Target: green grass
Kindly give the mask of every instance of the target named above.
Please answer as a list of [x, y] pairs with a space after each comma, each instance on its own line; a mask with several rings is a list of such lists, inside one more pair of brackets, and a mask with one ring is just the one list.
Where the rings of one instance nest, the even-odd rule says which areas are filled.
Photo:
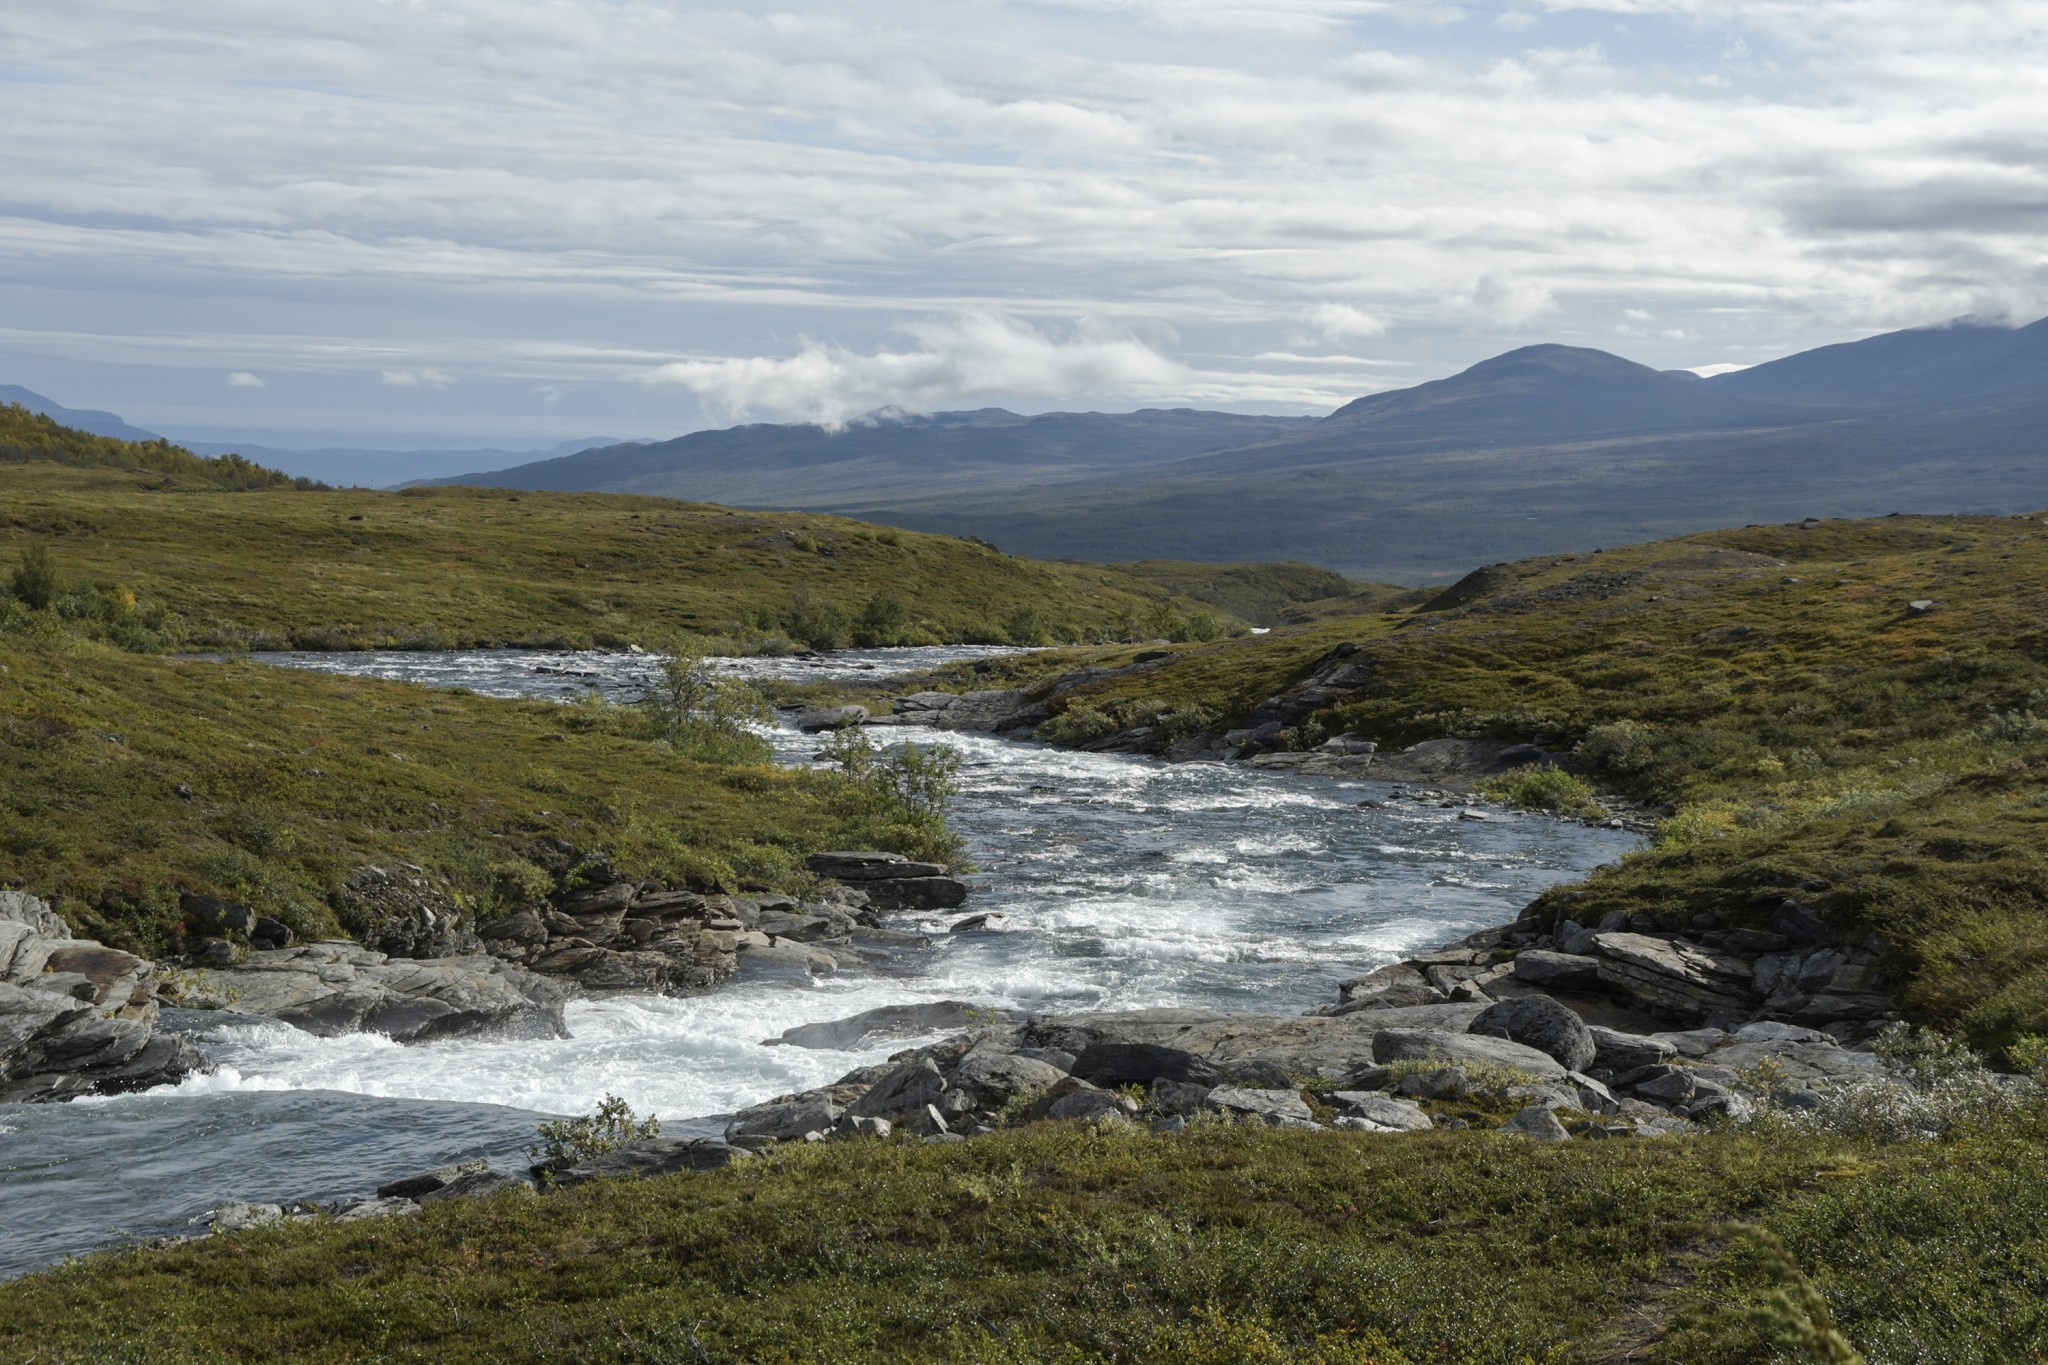
[[452, 647], [518, 644], [554, 647], [654, 647], [677, 631], [724, 637], [738, 647], [958, 642], [1039, 643], [1180, 633], [1225, 633], [1234, 622], [1154, 584], [1102, 566], [1029, 562], [956, 537], [901, 532], [816, 513], [752, 513], [637, 496], [539, 493], [452, 487], [387, 492], [262, 486], [229, 493], [198, 479], [92, 464], [82, 454], [76, 463], [0, 462], [0, 565], [11, 566], [30, 545], [47, 546], [72, 596], [62, 607], [72, 619], [129, 648], [228, 647], [269, 648]]
[[[1375, 671], [1359, 696], [1316, 717], [1328, 733], [1357, 732], [1390, 747], [1445, 735], [1537, 740], [1576, 751], [1601, 786], [1676, 810], [1652, 848], [1545, 898], [1545, 913], [1591, 922], [1615, 908], [1680, 924], [1703, 910], [1755, 922], [1795, 895], [1850, 934], [1881, 933], [1910, 1012], [1993, 1045], [2048, 1028], [2048, 533], [2031, 517], [1899, 517], [1723, 531], [1596, 554], [1548, 557], [1476, 572], [1431, 609], [1321, 622], [1260, 637], [1178, 647], [1165, 665], [1076, 688], [1059, 705], [1113, 716], [1121, 706], [1210, 706], [1227, 729], [1345, 640], [1358, 644]], [[1038, 657], [996, 675], [1024, 685], [1066, 668], [1129, 663], [1135, 651], [1098, 648]]]
[[148, 952], [176, 923], [179, 891], [211, 892], [247, 901], [310, 937], [358, 928], [336, 920], [329, 899], [351, 868], [369, 861], [418, 863], [471, 908], [485, 912], [562, 869], [558, 840], [584, 852], [607, 851], [625, 874], [735, 890], [742, 881], [792, 889], [802, 885], [801, 856], [822, 848], [880, 846], [928, 857], [936, 851], [931, 824], [906, 821], [835, 774], [699, 759], [657, 740], [655, 725], [631, 708], [508, 700], [253, 665], [167, 660], [74, 641], [29, 646], [13, 641], [0, 667], [0, 868], [37, 894], [56, 896], [78, 931]]
[[585, 1187], [544, 1197], [438, 1206], [401, 1221], [263, 1230], [160, 1251], [99, 1255], [0, 1288], [0, 1354], [46, 1361], [846, 1361], [896, 1359], [1000, 1361], [1716, 1362], [1780, 1361], [1745, 1315], [1782, 1281], [1733, 1225], [1751, 1221], [1777, 1232], [1827, 1297], [1842, 1329], [1874, 1363], [1927, 1365], [2033, 1359], [2048, 1345], [2048, 1156], [2030, 1131], [1938, 1147], [1876, 1147], [1817, 1137], [1711, 1137], [1541, 1146], [1487, 1134], [1347, 1135], [1201, 1126], [1176, 1138], [1044, 1124], [943, 1148], [896, 1142], [789, 1148], [723, 1172]]

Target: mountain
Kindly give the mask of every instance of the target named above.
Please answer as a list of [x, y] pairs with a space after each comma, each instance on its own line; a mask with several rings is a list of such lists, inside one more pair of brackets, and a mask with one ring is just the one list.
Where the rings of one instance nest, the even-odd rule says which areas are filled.
[[1126, 471], [1306, 428], [1314, 418], [1258, 416], [1179, 409], [1116, 414], [1062, 413], [1022, 416], [999, 408], [928, 415], [877, 414], [836, 429], [813, 424], [759, 424], [691, 433], [666, 442], [591, 450], [561, 458], [427, 482], [480, 484], [540, 490], [630, 492], [756, 506], [827, 507], [854, 497], [919, 497], [947, 491], [972, 492], [998, 484], [1037, 483]]
[[1707, 381], [1653, 370], [1596, 350], [1543, 345], [1506, 353], [1449, 378], [1360, 399], [1307, 428], [1247, 445], [1122, 474], [919, 498], [848, 497], [833, 509], [906, 527], [974, 535], [1023, 554], [1091, 559], [1306, 560], [1357, 575], [1410, 582], [1448, 579], [1474, 560], [1529, 556], [1687, 534], [1703, 527], [1906, 510], [2016, 512], [2048, 507], [2048, 321], [2017, 329], [1965, 324], [1900, 333], [1818, 350]]
[[558, 456], [597, 447], [630, 448], [632, 444], [613, 437], [598, 436], [563, 442], [544, 449], [505, 449], [483, 448], [402, 450], [347, 447], [285, 449], [239, 443], [184, 442], [194, 452], [211, 455], [238, 453], [267, 466], [337, 485], [383, 487], [441, 477], [483, 465], [531, 460], [535, 455]]
[[114, 414], [95, 410], [78, 410], [67, 408], [23, 387], [11, 385], [0, 385], [0, 404], [17, 404], [37, 413], [45, 415], [65, 426], [92, 434], [127, 441], [148, 441], [161, 439], [157, 434], [130, 425]]

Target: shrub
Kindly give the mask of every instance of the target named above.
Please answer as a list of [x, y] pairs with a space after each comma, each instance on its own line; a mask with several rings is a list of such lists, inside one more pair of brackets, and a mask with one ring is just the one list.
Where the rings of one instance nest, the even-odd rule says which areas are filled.
[[897, 595], [885, 588], [877, 591], [868, 601], [854, 625], [853, 637], [856, 644], [868, 648], [896, 646], [903, 643], [910, 621], [908, 608]]
[[957, 791], [960, 755], [948, 746], [904, 744], [886, 751], [878, 750], [862, 729], [852, 728], [835, 733], [822, 749], [823, 756], [839, 765], [839, 781], [834, 800], [842, 818], [865, 839], [896, 845], [894, 851], [940, 863], [958, 864], [965, 853], [960, 838], [947, 824], [946, 803]]
[[1113, 716], [1093, 706], [1078, 706], [1069, 708], [1039, 725], [1034, 733], [1037, 738], [1062, 747], [1080, 747], [1107, 737], [1124, 728]]
[[655, 1117], [638, 1118], [625, 1100], [607, 1092], [593, 1114], [544, 1122], [539, 1127], [540, 1143], [528, 1150], [538, 1163], [554, 1166], [570, 1165], [604, 1153], [633, 1140], [658, 1136], [661, 1126]]
[[1551, 765], [1533, 763], [1481, 781], [1475, 789], [1483, 796], [1516, 808], [1550, 812], [1575, 818], [1590, 819], [1604, 818], [1608, 811], [1598, 803], [1596, 790], [1583, 778]]
[[698, 642], [682, 638], [672, 641], [658, 673], [641, 697], [640, 705], [654, 734], [681, 754], [706, 761], [726, 763], [766, 763], [773, 756], [770, 744], [749, 726], [769, 720], [773, 713], [764, 697], [751, 686], [739, 680], [720, 676]]
[[31, 609], [39, 611], [50, 609], [57, 596], [59, 581], [54, 559], [46, 545], [35, 543], [25, 549], [11, 578], [11, 589], [14, 596]]

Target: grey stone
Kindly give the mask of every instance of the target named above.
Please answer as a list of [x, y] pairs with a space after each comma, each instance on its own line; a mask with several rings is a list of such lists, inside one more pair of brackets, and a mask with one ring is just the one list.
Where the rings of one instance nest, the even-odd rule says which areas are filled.
[[828, 1137], [835, 1140], [862, 1138], [885, 1139], [891, 1136], [894, 1127], [888, 1119], [868, 1116], [843, 1115], [828, 1132]]
[[656, 1137], [629, 1142], [606, 1152], [558, 1169], [537, 1166], [535, 1175], [549, 1178], [555, 1186], [568, 1187], [604, 1178], [646, 1177], [716, 1169], [752, 1155], [744, 1147], [704, 1138], [666, 1138]]
[[415, 1199], [440, 1188], [461, 1177], [490, 1169], [488, 1159], [479, 1158], [470, 1161], [446, 1165], [388, 1182], [376, 1188], [376, 1196], [381, 1199], [398, 1198]]
[[1212, 1087], [1160, 1079], [1151, 1083], [1148, 1105], [1155, 1113], [1175, 1115], [1191, 1115], [1203, 1109]]
[[1549, 997], [1538, 995], [1494, 1004], [1474, 1019], [1468, 1030], [1472, 1035], [1497, 1035], [1547, 1054], [1566, 1071], [1582, 1071], [1593, 1063], [1598, 1048], [1588, 1026], [1576, 1013]]
[[1572, 1087], [1578, 1099], [1578, 1107], [1590, 1113], [1611, 1114], [1619, 1110], [1619, 1102], [1606, 1085], [1590, 1076], [1575, 1072], [1567, 1074], [1566, 1081]]
[[1520, 1110], [1502, 1125], [1502, 1131], [1533, 1140], [1547, 1142], [1569, 1141], [1571, 1137], [1550, 1109], [1541, 1104], [1532, 1104]]
[[1226, 1077], [1222, 1071], [1191, 1051], [1157, 1044], [1100, 1042], [1088, 1045], [1076, 1056], [1069, 1072], [1096, 1085], [1112, 1087], [1132, 1083], [1148, 1085], [1159, 1079], [1210, 1087], [1222, 1084]]
[[1451, 1034], [1427, 1030], [1390, 1029], [1380, 1032], [1373, 1040], [1373, 1058], [1382, 1064], [1398, 1061], [1437, 1060], [1449, 1063], [1484, 1063], [1521, 1070], [1541, 1080], [1562, 1079], [1567, 1069], [1547, 1053], [1506, 1039], [1466, 1034]]
[[1747, 1016], [1757, 1003], [1750, 986], [1755, 972], [1753, 960], [1693, 944], [1636, 933], [1602, 933], [1596, 936], [1602, 983], [1631, 996], [1648, 1006], [1702, 1018], [1720, 1012]]
[[898, 1118], [921, 1110], [945, 1092], [946, 1082], [935, 1061], [928, 1057], [919, 1057], [899, 1065], [846, 1109], [848, 1113], [858, 1116]]
[[487, 1197], [510, 1191], [529, 1195], [535, 1192], [532, 1181], [519, 1175], [487, 1168], [466, 1173], [418, 1197], [418, 1203], [426, 1205], [458, 1199]]
[[768, 1137], [783, 1141], [798, 1140], [809, 1132], [829, 1130], [841, 1117], [842, 1110], [825, 1096], [813, 1093], [792, 1100], [751, 1106], [736, 1113], [726, 1126], [725, 1137], [728, 1142], [735, 1142], [741, 1137]]
[[1694, 1059], [1703, 1058], [1716, 1049], [1726, 1045], [1731, 1035], [1718, 1028], [1702, 1028], [1682, 1031], [1662, 1031], [1649, 1036], [1657, 1040], [1669, 1043], [1679, 1054]]
[[1393, 1094], [1440, 1100], [1463, 1099], [1471, 1093], [1469, 1075], [1463, 1067], [1451, 1066], [1402, 1077], [1393, 1087]]
[[1673, 1107], [1690, 1103], [1695, 1097], [1697, 1086], [1692, 1076], [1681, 1067], [1654, 1067], [1646, 1069], [1651, 1074], [1632, 1076], [1621, 1082], [1633, 1095], [1660, 1104]]
[[925, 875], [911, 877], [875, 879], [860, 882], [860, 889], [869, 896], [871, 907], [881, 910], [924, 910], [955, 909], [965, 903], [970, 889], [963, 880], [946, 875]]
[[1342, 1091], [1328, 1095], [1328, 1102], [1341, 1116], [1366, 1120], [1383, 1129], [1406, 1131], [1418, 1131], [1434, 1127], [1432, 1120], [1419, 1107], [1374, 1092]]
[[971, 1091], [987, 1109], [996, 1109], [1015, 1097], [1047, 1089], [1059, 1082], [1066, 1073], [1046, 1062], [1012, 1053], [977, 1049], [968, 1053], [951, 1071], [949, 1079], [953, 1087]]
[[1589, 1028], [1597, 1049], [1594, 1065], [1603, 1072], [1618, 1075], [1659, 1063], [1676, 1054], [1677, 1049], [1671, 1042], [1643, 1035], [1630, 1034], [1592, 1024]]
[[1205, 1104], [1212, 1109], [1260, 1119], [1276, 1126], [1283, 1120], [1312, 1121], [1312, 1111], [1297, 1091], [1283, 1089], [1256, 1089], [1233, 1086], [1218, 1086], [1208, 1093]]
[[1596, 989], [1601, 985], [1600, 963], [1597, 958], [1539, 949], [1525, 949], [1516, 955], [1513, 965], [1513, 974], [1516, 979], [1547, 989], [1567, 991], [1584, 991]]
[[816, 733], [824, 731], [835, 731], [860, 725], [870, 717], [866, 707], [857, 704], [832, 707], [811, 708], [800, 713], [796, 721], [796, 728], [803, 733]]
[[1135, 1106], [1123, 1096], [1102, 1089], [1090, 1088], [1083, 1090], [1075, 1090], [1054, 1099], [1046, 1108], [1045, 1117], [1058, 1120], [1105, 1118], [1128, 1119], [1135, 1111]]
[[397, 1197], [381, 1197], [367, 1200], [345, 1200], [336, 1205], [334, 1215], [336, 1222], [356, 1222], [418, 1213], [420, 1205], [412, 1199]]
[[245, 963], [213, 972], [214, 984], [236, 993], [235, 1011], [276, 1019], [320, 1036], [373, 1031], [407, 1043], [479, 1035], [506, 1038], [553, 1038], [567, 1036], [561, 1012], [567, 994], [555, 983], [491, 957], [444, 958], [428, 961], [396, 960], [351, 943], [321, 942], [274, 952], [254, 952]]

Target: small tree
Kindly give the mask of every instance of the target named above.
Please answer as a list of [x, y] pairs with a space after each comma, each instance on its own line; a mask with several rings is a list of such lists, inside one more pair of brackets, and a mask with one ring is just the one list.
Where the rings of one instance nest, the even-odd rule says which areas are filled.
[[33, 610], [48, 610], [58, 593], [58, 576], [53, 556], [45, 545], [36, 543], [24, 550], [11, 579], [11, 589], [15, 597]]
[[869, 599], [855, 625], [854, 638], [856, 643], [865, 647], [883, 647], [901, 644], [909, 621], [909, 611], [903, 601], [892, 592], [885, 588], [878, 591]]
[[946, 804], [959, 788], [960, 753], [948, 746], [905, 744], [886, 751], [877, 749], [861, 728], [838, 731], [824, 746], [823, 757], [840, 764], [839, 806], [857, 839], [873, 840], [898, 851], [944, 863], [958, 863], [965, 853], [960, 839], [947, 823]]
[[770, 757], [770, 745], [749, 726], [772, 719], [772, 709], [759, 691], [739, 680], [720, 676], [699, 641], [681, 636], [670, 643], [658, 674], [643, 694], [640, 704], [656, 737], [690, 756], [721, 762], [764, 762]]

